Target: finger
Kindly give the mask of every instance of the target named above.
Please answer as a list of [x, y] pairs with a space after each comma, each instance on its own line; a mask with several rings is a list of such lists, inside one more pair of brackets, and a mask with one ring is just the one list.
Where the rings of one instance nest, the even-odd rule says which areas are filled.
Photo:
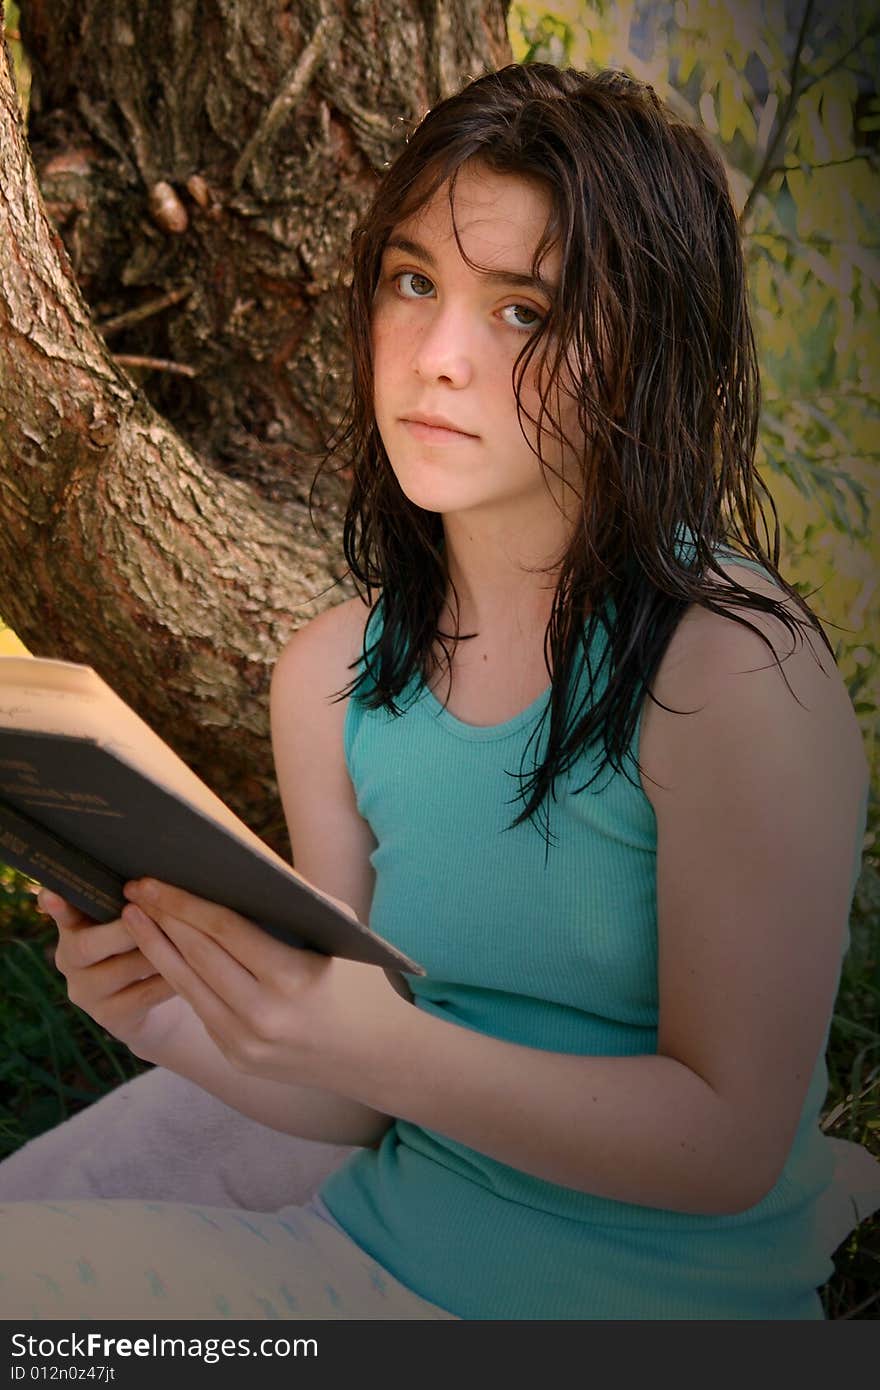
[[[240, 1031], [240, 1019], [236, 1008], [231, 1007], [231, 1000], [238, 1004], [248, 1002], [243, 997], [243, 987], [249, 982], [252, 989], [258, 987], [254, 977], [206, 937], [184, 923], [174, 923], [175, 941], [146, 914], [134, 905], [128, 905], [123, 912], [123, 920], [127, 922], [143, 953], [174, 990], [189, 1003], [210, 1032], [229, 1037]], [[227, 970], [217, 969], [218, 961], [204, 963], [209, 954], [207, 947], [218, 956], [226, 956]], [[212, 983], [202, 975], [204, 969], [214, 983], [219, 982], [224, 994], [218, 994]], [[186, 949], [198, 968], [189, 961], [181, 946], [187, 936]]]
[[58, 950], [66, 961], [76, 968], [92, 966], [109, 957], [127, 953], [137, 944], [126, 924], [120, 918], [105, 924], [93, 924], [87, 921], [59, 927], [59, 941]]
[[131, 984], [153, 977], [159, 973], [153, 964], [141, 950], [135, 947], [126, 954], [113, 956], [92, 967], [89, 973], [91, 984], [102, 992], [103, 997], [122, 992]]
[[116, 1007], [121, 996], [126, 995], [130, 988], [160, 976], [153, 965], [140, 950], [134, 950], [126, 956], [115, 956], [85, 972], [73, 970], [68, 976], [68, 996], [70, 1000], [90, 1013], [110, 1007]]
[[94, 920], [88, 917], [59, 895], [42, 887], [37, 896], [37, 904], [40, 911], [54, 920], [59, 927], [73, 925], [79, 923], [89, 923]]
[[175, 997], [175, 992], [170, 984], [157, 972], [146, 979], [132, 983], [129, 987], [119, 991], [106, 1001], [102, 1014], [105, 1026], [112, 1032], [114, 1020], [118, 1017], [127, 1026], [135, 1013], [145, 1013], [157, 1006]]
[[259, 978], [270, 979], [285, 965], [289, 965], [292, 948], [278, 941], [254, 923], [241, 915], [176, 887], [150, 879], [125, 883], [123, 893], [161, 927], [172, 921], [182, 922], [196, 929], [222, 947], [224, 951]]
[[360, 919], [352, 906], [346, 902], [326, 894], [323, 896], [344, 915], [348, 916], [356, 923], [360, 925]]
[[[252, 972], [211, 937], [196, 927], [164, 912], [155, 924], [174, 946], [199, 979], [204, 980], [220, 997], [229, 1001], [245, 997], [248, 993], [260, 989], [256, 979]], [[142, 911], [130, 904], [124, 911], [123, 921], [135, 921], [134, 914]]]
[[78, 948], [79, 943], [62, 936], [53, 956], [56, 967], [70, 982], [87, 977], [87, 987], [93, 995], [96, 991], [104, 994], [154, 972], [155, 968], [129, 936], [129, 950], [122, 952], [116, 952], [96, 961], [84, 960]]

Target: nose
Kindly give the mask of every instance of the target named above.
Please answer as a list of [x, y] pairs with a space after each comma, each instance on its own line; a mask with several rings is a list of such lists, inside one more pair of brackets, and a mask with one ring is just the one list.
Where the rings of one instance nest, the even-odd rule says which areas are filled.
[[423, 327], [414, 354], [414, 369], [425, 382], [441, 382], [456, 388], [467, 386], [472, 379], [474, 363], [474, 344], [464, 310], [457, 311], [453, 305], [438, 306]]

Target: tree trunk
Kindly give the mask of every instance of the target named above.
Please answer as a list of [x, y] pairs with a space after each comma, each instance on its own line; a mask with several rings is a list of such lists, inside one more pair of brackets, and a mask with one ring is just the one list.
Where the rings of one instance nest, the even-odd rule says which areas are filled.
[[22, 34], [33, 68], [29, 124], [31, 163], [5, 53], [0, 53], [0, 612], [33, 652], [90, 662], [260, 834], [285, 849], [268, 740], [267, 692], [271, 668], [284, 639], [303, 621], [347, 593], [340, 547], [341, 481], [321, 484], [313, 528], [305, 504], [315, 463], [347, 383], [340, 292], [336, 284], [353, 226], [410, 122], [474, 73], [509, 61], [505, 0], [391, 0], [387, 3], [265, 0], [22, 0]]

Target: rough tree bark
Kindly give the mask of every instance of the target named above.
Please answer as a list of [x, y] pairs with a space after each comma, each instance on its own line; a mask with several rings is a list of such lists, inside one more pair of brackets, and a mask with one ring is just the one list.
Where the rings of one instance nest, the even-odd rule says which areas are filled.
[[261, 835], [286, 849], [268, 746], [267, 692], [272, 663], [291, 630], [346, 592], [339, 546], [340, 482], [322, 485], [314, 532], [305, 502], [320, 444], [338, 409], [346, 377], [337, 276], [353, 225], [407, 125], [469, 76], [509, 61], [505, 0], [140, 0], [22, 0], [22, 35], [34, 70], [27, 146], [6, 52], [0, 52], [0, 612], [33, 652], [92, 663]]

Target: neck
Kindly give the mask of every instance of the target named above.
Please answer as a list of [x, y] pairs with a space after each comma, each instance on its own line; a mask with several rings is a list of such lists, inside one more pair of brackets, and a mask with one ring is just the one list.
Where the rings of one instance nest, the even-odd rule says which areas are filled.
[[[559, 565], [569, 535], [556, 508], [539, 518], [532, 514], [528, 525], [516, 529], [492, 519], [475, 517], [472, 513], [443, 516], [447, 569], [459, 601], [460, 630], [502, 635], [512, 630], [540, 632], [542, 638], [552, 607]], [[454, 609], [451, 586], [446, 598], [450, 619]]]

